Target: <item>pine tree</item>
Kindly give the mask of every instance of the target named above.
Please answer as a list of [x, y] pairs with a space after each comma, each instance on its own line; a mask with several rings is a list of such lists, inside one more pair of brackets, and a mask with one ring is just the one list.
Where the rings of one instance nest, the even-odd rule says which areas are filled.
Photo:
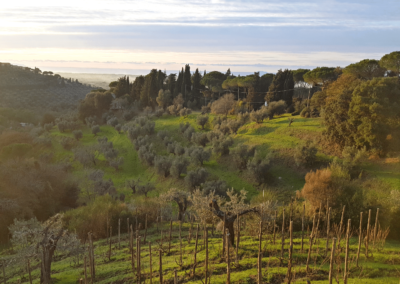
[[140, 100], [141, 92], [142, 89], [144, 84], [145, 78], [144, 76], [138, 76], [132, 84], [130, 94], [133, 100]]

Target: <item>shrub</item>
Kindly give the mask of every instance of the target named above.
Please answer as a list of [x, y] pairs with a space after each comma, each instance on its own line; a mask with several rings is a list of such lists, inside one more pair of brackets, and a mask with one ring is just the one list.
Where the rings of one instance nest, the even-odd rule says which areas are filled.
[[41, 121], [41, 125], [49, 124], [53, 124], [55, 123], [55, 119], [57, 119], [53, 116], [55, 115], [49, 114], [51, 113], [48, 113], [44, 114], [42, 119]]
[[127, 110], [123, 112], [122, 116], [125, 121], [130, 121], [136, 114], [137, 113], [133, 110]]
[[203, 165], [204, 161], [208, 161], [210, 159], [211, 155], [210, 151], [205, 149], [201, 147], [189, 147], [191, 148], [186, 148], [185, 155], [186, 153], [186, 156], [190, 157], [193, 163], [199, 165]]
[[207, 195], [214, 191], [216, 195], [225, 196], [226, 196], [226, 192], [228, 188], [228, 186], [226, 182], [222, 180], [216, 180], [212, 181], [208, 181], [203, 184], [202, 189], [203, 187], [203, 192]]
[[122, 126], [120, 124], [116, 124], [118, 125], [114, 125], [116, 126], [114, 127], [117, 132], [120, 133]]
[[47, 147], [51, 147], [52, 145], [52, 141], [50, 137], [38, 137], [34, 139], [33, 142], [35, 144], [41, 145]]
[[278, 101], [271, 101], [267, 107], [267, 109], [268, 116], [271, 120], [274, 116], [275, 115], [280, 115], [284, 113], [287, 107], [286, 102], [282, 100]]
[[200, 146], [205, 147], [206, 145], [209, 141], [206, 133], [192, 133], [191, 141], [195, 143]]
[[250, 113], [250, 117], [251, 121], [258, 123], [262, 123], [264, 118], [262, 113], [259, 111], [254, 111], [254, 110]]
[[138, 137], [142, 135], [142, 131], [143, 132], [141, 127], [139, 126], [133, 126], [128, 129], [128, 136], [131, 141], [133, 141], [137, 139]]
[[191, 141], [192, 135], [194, 132], [195, 134], [195, 129], [194, 131], [193, 127], [189, 126], [185, 131], [183, 134], [184, 137], [189, 141]]
[[85, 118], [86, 125], [89, 127], [93, 127], [91, 126], [96, 125], [97, 121], [97, 117], [95, 116], [92, 116]]
[[241, 126], [240, 122], [235, 120], [228, 120], [227, 125], [227, 126], [230, 130], [232, 134], [237, 134], [237, 132]]
[[188, 160], [182, 157], [178, 157], [174, 159], [171, 166], [171, 175], [176, 178], [180, 178], [181, 174], [186, 174], [188, 165], [190, 164]]
[[141, 146], [138, 151], [138, 155], [140, 160], [149, 166], [153, 166], [154, 164], [155, 155], [154, 152], [148, 150], [146, 146]]
[[249, 121], [250, 117], [250, 116], [248, 112], [244, 112], [246, 113], [239, 113], [237, 117], [237, 119], [241, 125], [244, 125]]
[[192, 111], [192, 110], [188, 108], [184, 108], [180, 110], [179, 113], [181, 117], [187, 118], [190, 113], [191, 115]]
[[159, 109], [155, 111], [155, 116], [157, 117], [161, 117], [164, 113], [163, 109]]
[[154, 162], [155, 168], [158, 174], [164, 176], [164, 177], [168, 177], [170, 174], [172, 163], [172, 159], [169, 157], [161, 156], [157, 156], [154, 158]]
[[191, 127], [189, 123], [187, 122], [185, 123], [180, 123], [179, 126], [180, 132], [183, 133], [190, 127]]
[[317, 148], [309, 143], [305, 145], [296, 147], [295, 153], [294, 156], [295, 162], [298, 167], [303, 166], [309, 167], [313, 165], [314, 164], [316, 160]]
[[229, 155], [229, 147], [232, 146], [234, 142], [232, 138], [230, 137], [226, 137], [228, 138], [221, 138], [217, 140], [214, 140], [213, 144], [213, 151], [215, 154], [223, 156], [224, 155]]
[[209, 118], [209, 117], [205, 115], [200, 115], [202, 116], [198, 116], [196, 121], [198, 125], [200, 125], [202, 128], [203, 131], [205, 126], [208, 122]]
[[194, 189], [199, 186], [206, 181], [206, 179], [208, 176], [208, 172], [203, 168], [198, 168], [198, 169], [191, 171], [188, 172], [185, 178], [185, 182], [190, 189]]
[[169, 114], [173, 115], [178, 116], [182, 107], [181, 105], [177, 106], [176, 105], [172, 105], [168, 107], [167, 106], [167, 110]]
[[240, 169], [245, 169], [247, 165], [248, 160], [253, 157], [254, 157], [255, 151], [255, 147], [253, 146], [249, 146], [242, 144], [241, 144], [234, 148], [232, 152], [236, 166]]
[[[95, 200], [86, 205], [73, 210], [67, 211], [65, 214], [64, 221], [67, 228], [71, 231], [75, 231], [81, 240], [86, 240], [89, 232], [92, 232], [95, 239], [106, 238], [108, 229], [107, 225], [116, 228], [118, 227], [118, 219], [121, 218], [125, 219], [128, 218], [132, 219], [133, 218], [132, 214], [128, 213], [129, 211], [125, 204], [113, 199], [111, 196], [106, 195], [106, 196], [97, 197]], [[123, 232], [127, 230], [125, 222], [121, 222], [121, 229]]]
[[182, 155], [185, 153], [185, 149], [178, 143], [175, 144], [175, 149], [174, 151], [175, 155], [181, 156]]
[[266, 182], [266, 176], [270, 167], [270, 162], [268, 158], [262, 159], [256, 151], [254, 158], [249, 161], [248, 160], [247, 167], [248, 171], [250, 172], [254, 179], [259, 185]]
[[73, 133], [74, 137], [78, 142], [83, 136], [83, 134], [81, 130], [74, 130]]
[[228, 124], [226, 120], [224, 121], [220, 124], [216, 125], [214, 128], [214, 130], [222, 132], [224, 135], [228, 135], [230, 132], [230, 127], [229, 129]]
[[74, 147], [75, 147], [77, 143], [75, 142], [77, 141], [72, 138], [68, 137], [62, 137], [60, 141], [60, 143], [65, 150], [70, 150]]
[[168, 153], [173, 154], [175, 154], [175, 148], [177, 143], [176, 142], [172, 142], [167, 145], [167, 149]]
[[225, 114], [226, 117], [230, 111], [233, 110], [236, 104], [235, 97], [233, 94], [227, 94], [212, 103], [211, 108], [211, 112], [215, 114]]
[[166, 130], [160, 130], [157, 134], [158, 137], [162, 140], [164, 140], [165, 137], [169, 136], [169, 132]]
[[145, 196], [147, 199], [147, 196], [149, 192], [154, 190], [155, 188], [154, 184], [150, 183], [147, 183], [143, 185], [138, 185], [137, 188], [137, 193], [141, 194]]
[[94, 136], [98, 135], [96, 134], [100, 132], [100, 127], [99, 125], [95, 125], [91, 127], [91, 131], [93, 135], [94, 133]]
[[114, 127], [119, 123], [117, 118], [115, 117], [111, 118], [107, 121], [107, 124]]
[[51, 123], [47, 123], [49, 124], [44, 124], [44, 127], [43, 128], [48, 132], [50, 132], [53, 127], [53, 124]]
[[211, 105], [210, 103], [206, 106], [202, 106], [201, 109], [202, 114], [209, 113], [211, 112]]

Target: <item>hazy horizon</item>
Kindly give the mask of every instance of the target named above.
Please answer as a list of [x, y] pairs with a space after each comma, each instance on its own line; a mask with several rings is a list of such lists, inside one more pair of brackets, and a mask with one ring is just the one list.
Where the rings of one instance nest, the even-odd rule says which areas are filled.
[[400, 1], [390, 0], [385, 2], [356, 0], [350, 1], [335, 0], [327, 1], [308, 0], [282, 1], [235, 1], [213, 0], [206, 1], [154, 0], [142, 2], [124, 0], [76, 1], [60, 2], [45, 0], [2, 2], [0, 6], [0, 61], [19, 65], [36, 66], [43, 70], [96, 73], [125, 73], [117, 70], [133, 70], [144, 75], [154, 68], [175, 72], [186, 64], [203, 71], [226, 71], [229, 67], [234, 74], [258, 71], [275, 72], [281, 68], [313, 68], [319, 66], [344, 66], [363, 59], [380, 59], [383, 55], [398, 49], [400, 45], [400, 21], [398, 15]]

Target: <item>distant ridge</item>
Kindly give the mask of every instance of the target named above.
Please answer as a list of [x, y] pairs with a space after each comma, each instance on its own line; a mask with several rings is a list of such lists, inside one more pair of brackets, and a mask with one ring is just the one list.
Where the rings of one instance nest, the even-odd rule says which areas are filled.
[[76, 108], [77, 104], [84, 96], [97, 86], [82, 83], [74, 79], [68, 79], [61, 76], [50, 71], [42, 71], [37, 68], [22, 67], [0, 62], [0, 107], [24, 108], [29, 109], [47, 109], [55, 111], [59, 111]]

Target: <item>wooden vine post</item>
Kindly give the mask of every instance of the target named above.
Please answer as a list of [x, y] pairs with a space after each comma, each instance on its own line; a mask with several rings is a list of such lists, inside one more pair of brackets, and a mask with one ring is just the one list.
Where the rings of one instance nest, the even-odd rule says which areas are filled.
[[351, 223], [351, 219], [348, 219], [347, 231], [346, 238], [346, 246], [345, 259], [344, 276], [343, 281], [344, 279], [344, 284], [347, 284], [349, 265], [349, 245], [350, 233]]
[[275, 216], [273, 226], [273, 243], [275, 246], [276, 241], [275, 243], [276, 237], [276, 226], [277, 214], [277, 210], [275, 210]]
[[363, 212], [360, 212], [360, 217], [359, 234], [358, 251], [357, 250], [356, 266], [358, 267], [359, 262], [359, 258], [361, 249], [362, 235], [362, 226]]
[[196, 237], [195, 241], [194, 258], [193, 265], [193, 269], [192, 274], [194, 278], [195, 275], [195, 271], [197, 264], [197, 254], [198, 238], [199, 228], [199, 224], [197, 224]]
[[136, 251], [137, 261], [136, 259], [137, 267], [137, 283], [141, 283], [141, 247], [140, 236], [139, 236], [136, 241], [137, 248]]
[[309, 270], [309, 265], [311, 258], [312, 247], [313, 243], [314, 235], [315, 219], [315, 214], [313, 217], [313, 223], [311, 233], [309, 239], [309, 247], [307, 259], [306, 266], [306, 271], [308, 274]]
[[330, 217], [331, 213], [331, 209], [330, 206], [328, 210], [327, 208], [328, 213], [327, 211], [327, 230], [326, 237], [327, 235], [326, 240], [326, 248], [325, 253], [327, 256], [329, 244], [330, 225]]
[[206, 239], [205, 248], [205, 255], [206, 253], [205, 260], [205, 280], [204, 284], [207, 284], [208, 274], [208, 262], [209, 258], [208, 245], [208, 230], [206, 229], [205, 235]]
[[162, 262], [162, 252], [163, 251], [159, 250], [159, 283], [162, 284], [163, 282], [163, 277]]
[[92, 236], [92, 233], [89, 233], [89, 255], [90, 269], [91, 279], [91, 283], [94, 283], [95, 281], [95, 268], [94, 251]]
[[260, 284], [262, 283], [262, 220], [260, 221], [259, 230], [259, 242], [258, 251], [257, 268], [257, 283]]
[[222, 252], [223, 256], [225, 254], [226, 238], [226, 214], [224, 214], [223, 221], [223, 248]]
[[183, 259], [182, 246], [182, 242], [181, 229], [182, 221], [179, 221], [179, 233], [180, 249], [180, 265], [183, 265]]
[[379, 212], [379, 208], [377, 208], [377, 210], [375, 222], [374, 228], [373, 241], [373, 245], [375, 248], [375, 243], [377, 235], [378, 225], [379, 221], [378, 220]]
[[285, 235], [285, 210], [283, 210], [282, 215], [283, 213], [282, 218], [282, 225], [281, 242], [281, 250], [280, 261], [280, 265], [282, 265], [284, 254]]
[[287, 279], [287, 283], [290, 284], [292, 279], [292, 272], [293, 254], [293, 221], [290, 221], [289, 231], [290, 233], [290, 237], [289, 254], [288, 264]]
[[150, 280], [150, 284], [152, 284], [153, 273], [152, 272], [152, 254], [151, 247], [151, 243], [149, 240], [149, 262], [150, 276], [149, 274]]
[[169, 238], [168, 252], [170, 253], [171, 247], [172, 233], [172, 219], [170, 222]]
[[339, 229], [337, 237], [338, 241], [337, 240], [338, 244], [338, 250], [340, 246], [340, 243], [342, 232], [344, 217], [345, 209], [345, 205], [344, 205], [342, 210], [341, 219], [339, 227]]
[[[28, 258], [27, 262], [28, 266], [29, 280], [30, 284], [32, 284], [31, 268], [30, 264], [30, 260]], [[85, 267], [85, 284], [86, 284], [86, 265]], [[85, 257], [85, 262], [86, 260], [86, 255]]]
[[147, 219], [148, 215], [146, 213], [145, 218], [145, 230], [143, 243], [145, 244], [146, 243], [147, 229]]
[[135, 273], [135, 262], [134, 258], [133, 241], [133, 227], [131, 223], [130, 228], [130, 245], [131, 261], [131, 265], [133, 273]]
[[240, 264], [239, 263], [239, 256], [238, 252], [239, 252], [240, 234], [240, 218], [238, 213], [237, 215], [237, 233], [236, 250], [236, 265]]
[[368, 257], [369, 240], [370, 230], [370, 226], [371, 212], [371, 208], [368, 213], [368, 217], [367, 228], [366, 234], [365, 251], [365, 255], [367, 259]]
[[333, 238], [332, 245], [331, 255], [330, 260], [329, 277], [329, 284], [332, 284], [333, 278], [333, 269], [335, 253], [336, 243], [336, 238]]
[[109, 243], [109, 251], [108, 255], [109, 257], [109, 261], [111, 261], [111, 248], [112, 234], [112, 228], [110, 225]]
[[302, 226], [301, 241], [301, 253], [303, 253], [304, 239], [304, 229], [305, 213], [305, 204], [303, 204], [302, 220]]
[[226, 251], [227, 273], [227, 277], [226, 284], [230, 284], [231, 283], [230, 280], [230, 249], [229, 242], [230, 244], [229, 237], [229, 233], [226, 233]]
[[87, 284], [87, 258], [85, 254], [84, 259], [84, 283]]
[[2, 266], [3, 276], [4, 284], [6, 284], [6, 280], [5, 267], [5, 262], [3, 259]]

